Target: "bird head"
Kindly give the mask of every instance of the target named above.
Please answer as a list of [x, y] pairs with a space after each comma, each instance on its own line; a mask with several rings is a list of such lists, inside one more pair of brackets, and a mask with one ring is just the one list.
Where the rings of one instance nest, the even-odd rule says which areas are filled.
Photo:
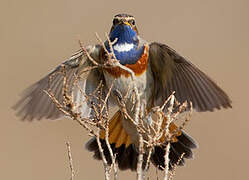
[[119, 15], [115, 15], [113, 19], [113, 24], [111, 28], [109, 36], [111, 41], [115, 40], [117, 38], [120, 43], [137, 43], [138, 39], [137, 37], [138, 33], [136, 25], [134, 16], [126, 14], [117, 14]]
[[135, 23], [135, 19], [134, 16], [126, 14], [117, 14], [119, 15], [115, 15], [113, 19], [113, 24], [111, 29], [111, 33], [117, 26], [123, 26], [127, 25], [129, 27], [138, 34], [137, 28]]

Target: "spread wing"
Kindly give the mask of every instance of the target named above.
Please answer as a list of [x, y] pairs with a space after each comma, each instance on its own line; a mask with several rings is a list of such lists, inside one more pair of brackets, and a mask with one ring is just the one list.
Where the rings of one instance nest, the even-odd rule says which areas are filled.
[[[80, 50], [63, 63], [57, 67], [50, 73], [37, 82], [32, 85], [24, 91], [20, 100], [15, 104], [13, 108], [17, 111], [17, 115], [21, 117], [24, 120], [31, 120], [35, 119], [39, 120], [43, 118], [50, 119], [56, 119], [64, 115], [59, 111], [55, 105], [49, 97], [44, 91], [50, 88], [51, 91], [55, 96], [58, 101], [62, 103], [63, 99], [62, 93], [63, 85], [63, 74], [58, 72], [60, 72], [63, 64], [64, 68], [64, 73], [65, 71], [68, 83], [68, 87], [69, 93], [73, 91], [73, 84], [74, 74], [76, 74], [86, 66], [88, 66], [91, 64], [87, 57], [84, 54], [82, 50]], [[98, 71], [94, 71], [80, 78], [82, 79], [80, 83], [82, 86], [83, 91], [87, 91], [86, 94], [89, 94], [96, 87], [101, 75]], [[101, 47], [97, 45], [95, 46], [89, 46], [86, 48], [90, 55], [95, 58], [99, 57]], [[91, 112], [86, 110], [86, 103], [81, 106], [82, 113], [84, 110], [89, 113]], [[79, 94], [77, 90], [76, 94], [77, 100], [83, 99]], [[89, 79], [87, 79], [89, 74], [93, 74], [94, 72], [95, 76], [89, 76]], [[86, 81], [90, 88], [85, 88]]]
[[150, 44], [149, 57], [149, 61], [153, 75], [154, 81], [154, 103], [157, 105], [161, 105], [168, 96], [170, 96], [173, 91], [175, 91], [175, 95], [177, 100], [182, 103], [186, 100], [193, 103], [193, 108], [198, 111], [212, 111], [216, 108], [218, 109], [222, 108], [227, 108], [231, 107], [231, 101], [226, 93], [212, 80], [205, 74], [189, 61], [180, 55], [175, 51], [166, 45], [154, 42]]

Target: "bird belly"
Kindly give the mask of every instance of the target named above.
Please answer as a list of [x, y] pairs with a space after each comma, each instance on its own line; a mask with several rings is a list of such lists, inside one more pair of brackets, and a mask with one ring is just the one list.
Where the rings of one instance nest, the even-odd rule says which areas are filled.
[[[112, 92], [117, 91], [115, 92], [119, 92], [123, 99], [126, 95], [128, 98], [128, 99], [132, 97], [134, 88], [136, 87], [141, 97], [140, 99], [143, 100], [147, 101], [149, 100], [152, 82], [152, 76], [151, 72], [146, 71], [142, 74], [138, 76], [135, 76], [134, 82], [131, 77], [132, 76], [125, 76], [121, 75], [120, 77], [115, 77], [109, 73], [104, 71], [105, 80], [108, 88], [111, 88], [112, 85]], [[115, 95], [116, 97], [117, 93], [113, 93], [112, 93], [114, 97]], [[128, 101], [126, 104], [127, 105], [130, 103], [129, 100]]]
[[[142, 74], [138, 76], [135, 76], [134, 83], [130, 75], [129, 76], [121, 75], [120, 77], [116, 78], [106, 71], [104, 71], [105, 80], [108, 87], [109, 89], [112, 85], [112, 95], [115, 100], [116, 93], [114, 93], [114, 91], [118, 91], [121, 95], [123, 97], [127, 96], [127, 100], [125, 102], [126, 110], [130, 117], [134, 119], [135, 110], [134, 97], [135, 99], [134, 93], [131, 93], [135, 85], [138, 90], [139, 95], [140, 93], [140, 102], [141, 104], [145, 103], [144, 108], [146, 111], [146, 108], [149, 104], [151, 100], [150, 100], [152, 93], [153, 85], [152, 74], [149, 67], [147, 70]], [[136, 127], [130, 119], [125, 119], [123, 115], [122, 118], [122, 123], [125, 130], [130, 137], [132, 142], [136, 147], [138, 143], [138, 135]], [[118, 103], [116, 99], [114, 103], [114, 104], [118, 105]]]

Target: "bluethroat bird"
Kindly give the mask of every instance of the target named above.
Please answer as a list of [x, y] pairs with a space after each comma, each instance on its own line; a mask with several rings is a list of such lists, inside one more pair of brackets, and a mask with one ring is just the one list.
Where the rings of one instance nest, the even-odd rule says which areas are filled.
[[[209, 77], [193, 64], [167, 45], [156, 42], [149, 43], [140, 37], [136, 25], [134, 16], [126, 14], [119, 14], [113, 17], [113, 23], [109, 34], [109, 38], [111, 42], [115, 41], [111, 47], [107, 40], [104, 47], [110, 52], [112, 51], [119, 63], [132, 71], [135, 75], [135, 84], [140, 94], [140, 98], [146, 101], [146, 110], [156, 106], [161, 106], [167, 98], [175, 91], [175, 97], [181, 103], [187, 101], [192, 103], [193, 109], [200, 112], [211, 111], [223, 108], [231, 108], [231, 101], [226, 93]], [[80, 110], [81, 116], [86, 117], [93, 116], [94, 112], [89, 103], [84, 103], [85, 98], [78, 90], [73, 90], [73, 79], [75, 74], [81, 76], [80, 83], [81, 88], [86, 95], [92, 94], [102, 80], [104, 89], [103, 96], [105, 97], [108, 89], [112, 86], [112, 97], [117, 96], [117, 92], [124, 96], [128, 92], [133, 80], [128, 72], [119, 67], [105, 68], [97, 68], [93, 69], [86, 75], [82, 75], [81, 71], [85, 65], [93, 66], [92, 63], [81, 49], [69, 59], [62, 63], [64, 68], [67, 72], [68, 84], [70, 91], [75, 93], [74, 102], [81, 103]], [[58, 100], [62, 102], [63, 77], [55, 72], [58, 72], [61, 66], [57, 66], [53, 71], [30, 87], [24, 92], [22, 97], [13, 108], [17, 110], [17, 114], [24, 120], [56, 119], [63, 117], [63, 113], [59, 111], [51, 100], [43, 90], [47, 90], [50, 75], [55, 73], [53, 80], [50, 85], [50, 89]], [[136, 171], [138, 151], [138, 133], [136, 128], [132, 122], [126, 117], [120, 109], [117, 99], [110, 97], [111, 101], [109, 111], [116, 111], [109, 122], [109, 141], [113, 151], [116, 155], [117, 164], [121, 170], [131, 169]], [[189, 159], [193, 157], [192, 149], [197, 147], [196, 142], [188, 135], [184, 131], [180, 131], [177, 136], [177, 140], [171, 143], [169, 156], [170, 160], [170, 168], [177, 164], [182, 154], [185, 153], [178, 165], [183, 165], [185, 159]], [[153, 164], [160, 169], [164, 169], [164, 158], [165, 148], [160, 146], [155, 146], [150, 159]], [[105, 62], [107, 58], [106, 54], [102, 45], [97, 44], [86, 48], [91, 57], [99, 62]], [[86, 145], [86, 148], [93, 153], [95, 158], [100, 160], [101, 158], [97, 143], [96, 138], [92, 138]], [[100, 135], [102, 146], [108, 162], [111, 163], [109, 152], [105, 142], [103, 132]], [[125, 103], [131, 117], [134, 117], [134, 110], [131, 96]], [[178, 129], [176, 124], [170, 123], [170, 132]], [[85, 59], [84, 63], [81, 59]]]

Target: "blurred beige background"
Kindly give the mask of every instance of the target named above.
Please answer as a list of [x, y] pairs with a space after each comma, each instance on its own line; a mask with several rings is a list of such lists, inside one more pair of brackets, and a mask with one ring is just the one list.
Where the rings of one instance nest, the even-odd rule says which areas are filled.
[[[76, 123], [69, 120], [52, 121], [44, 120], [37, 122], [21, 122], [10, 108], [17, 100], [22, 90], [39, 79], [53, 68], [79, 49], [78, 39], [81, 39], [84, 45], [97, 43], [94, 33], [98, 32], [103, 39], [105, 32], [109, 32], [113, 15], [122, 12], [133, 14], [136, 18], [140, 33], [147, 41], [157, 41], [168, 44], [190, 60], [213, 78], [230, 96], [233, 101], [233, 109], [218, 111], [211, 113], [195, 113], [193, 118], [186, 130], [199, 142], [199, 149], [195, 150], [195, 160], [187, 160], [187, 165], [178, 169], [175, 180], [200, 179], [205, 180], [224, 179], [228, 180], [241, 179], [249, 179], [248, 169], [249, 159], [248, 153], [249, 149], [248, 132], [249, 122], [247, 113], [248, 109], [249, 75], [249, 1], [245, 0], [234, 1], [230, 0], [220, 0], [200, 1], [196, 0], [180, 1], [167, 0], [161, 1], [91, 1], [77, 0], [73, 1], [65, 0], [45, 0], [41, 1], [25, 0], [20, 1], [16, 0], [2, 1], [0, 9], [0, 57], [1, 63], [0, 72], [1, 92], [0, 111], [1, 115], [0, 138], [0, 179], [42, 180], [47, 179], [69, 179], [70, 175], [66, 150], [65, 142], [70, 140], [76, 172], [76, 179], [103, 179], [103, 172], [102, 163], [92, 159], [92, 154], [84, 150], [84, 145], [88, 138], [87, 133], [79, 127]], [[120, 179], [135, 179], [135, 173], [128, 171], [119, 173]]]

